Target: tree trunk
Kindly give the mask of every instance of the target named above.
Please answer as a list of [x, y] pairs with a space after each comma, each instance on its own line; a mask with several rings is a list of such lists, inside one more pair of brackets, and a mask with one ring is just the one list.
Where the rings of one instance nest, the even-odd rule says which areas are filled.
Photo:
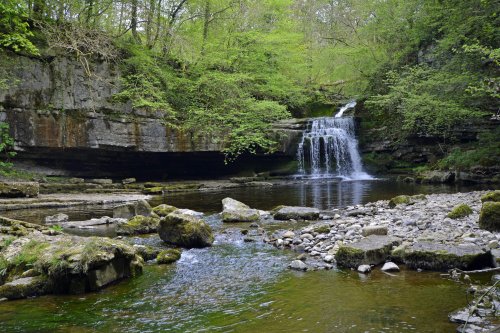
[[140, 36], [139, 36], [137, 31], [138, 19], [137, 15], [138, 9], [138, 0], [132, 0], [131, 3], [132, 8], [131, 9], [131, 28], [132, 34], [137, 43], [141, 44]]

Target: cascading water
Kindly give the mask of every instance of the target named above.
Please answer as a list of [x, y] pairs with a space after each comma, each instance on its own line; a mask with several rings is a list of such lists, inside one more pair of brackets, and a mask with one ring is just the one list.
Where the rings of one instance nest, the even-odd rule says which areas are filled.
[[361, 160], [358, 150], [358, 144], [355, 135], [355, 127], [353, 117], [342, 117], [344, 111], [355, 106], [357, 102], [350, 102], [339, 110], [339, 112], [333, 117], [324, 117], [315, 119], [310, 121], [306, 130], [303, 135], [302, 140], [299, 144], [297, 153], [299, 165], [299, 172], [302, 174], [310, 174], [316, 177], [339, 177], [347, 179], [371, 179], [371, 177], [363, 171]]

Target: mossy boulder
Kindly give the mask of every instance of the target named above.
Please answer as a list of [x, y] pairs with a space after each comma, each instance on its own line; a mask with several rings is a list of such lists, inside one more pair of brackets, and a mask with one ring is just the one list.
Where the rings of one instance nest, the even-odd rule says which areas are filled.
[[145, 216], [139, 215], [134, 217], [125, 223], [121, 224], [116, 227], [116, 231], [118, 235], [133, 235], [153, 233], [157, 232], [159, 223], [160, 222], [160, 218], [153, 216]]
[[484, 202], [480, 214], [479, 221], [478, 221], [480, 228], [485, 229], [491, 231], [500, 231], [500, 202]]
[[145, 261], [149, 261], [155, 259], [157, 256], [161, 251], [159, 248], [152, 247], [147, 245], [142, 245], [134, 244], [133, 246], [137, 254]]
[[223, 222], [252, 222], [260, 220], [260, 214], [258, 210], [251, 208], [247, 205], [231, 198], [224, 198], [222, 201], [223, 206], [223, 210], [221, 214]]
[[209, 246], [213, 243], [214, 239], [213, 233], [211, 228], [204, 220], [200, 219], [195, 216], [183, 213], [178, 211], [174, 211], [161, 220], [158, 228], [158, 232], [161, 239], [167, 243], [177, 246], [188, 248], [200, 248]]
[[411, 196], [407, 195], [400, 195], [392, 198], [389, 202], [389, 206], [390, 208], [394, 208], [399, 205], [404, 204], [408, 205], [413, 204], [417, 203], [415, 202], [426, 200], [426, 196], [423, 194], [420, 194]]
[[389, 206], [390, 208], [394, 208], [398, 205], [405, 204], [409, 204], [410, 202], [410, 196], [406, 195], [402, 195], [394, 197], [389, 201]]
[[158, 254], [156, 258], [158, 264], [169, 264], [175, 262], [181, 258], [181, 251], [176, 249], [169, 249], [162, 251]]
[[153, 208], [153, 212], [159, 216], [162, 217], [166, 216], [177, 209], [176, 207], [165, 204], [161, 204]]
[[404, 262], [409, 268], [418, 269], [422, 269], [438, 271], [445, 271], [452, 268], [457, 268], [465, 270], [470, 270], [488, 267], [492, 264], [492, 257], [490, 252], [485, 252], [479, 247], [474, 245], [466, 246], [458, 246], [429, 242], [417, 242], [403, 249], [404, 253], [400, 254]]
[[390, 254], [394, 246], [400, 245], [400, 239], [394, 237], [375, 235], [371, 235], [357, 242], [345, 246], [341, 246], [335, 256], [335, 258], [339, 267], [357, 268], [359, 266], [364, 264], [371, 265], [377, 265], [384, 262]]
[[11, 299], [20, 298], [47, 293], [80, 293], [97, 290], [120, 279], [137, 275], [142, 271], [142, 259], [136, 255], [135, 249], [130, 245], [124, 242], [103, 237], [81, 237], [62, 234], [53, 236], [47, 235], [34, 231], [27, 236], [19, 237], [1, 250], [0, 255], [0, 267], [3, 297]]
[[457, 219], [465, 217], [473, 213], [472, 209], [466, 204], [460, 204], [452, 209], [452, 211], [447, 214], [448, 217], [453, 219]]
[[481, 201], [484, 203], [485, 202], [500, 202], [500, 190], [495, 190], [497, 191], [493, 191], [486, 194], [481, 197]]

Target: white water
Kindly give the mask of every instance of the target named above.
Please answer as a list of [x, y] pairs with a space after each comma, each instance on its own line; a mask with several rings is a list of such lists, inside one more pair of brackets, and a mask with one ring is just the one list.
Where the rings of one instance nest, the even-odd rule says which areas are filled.
[[347, 104], [340, 108], [339, 112], [335, 115], [335, 118], [339, 118], [343, 116], [343, 113], [347, 110], [356, 106], [356, 102], [354, 101], [352, 101], [348, 103]]
[[300, 141], [297, 154], [299, 165], [299, 172], [302, 174], [309, 174], [315, 177], [340, 177], [344, 179], [358, 180], [361, 179], [372, 179], [372, 177], [364, 172], [362, 166], [361, 158], [358, 151], [358, 143], [355, 136], [355, 130], [354, 119], [351, 117], [343, 117], [339, 116], [347, 109], [354, 106], [356, 102], [350, 102], [346, 106], [342, 107], [335, 117], [325, 117], [315, 119], [309, 122], [308, 129], [304, 132], [301, 143]]

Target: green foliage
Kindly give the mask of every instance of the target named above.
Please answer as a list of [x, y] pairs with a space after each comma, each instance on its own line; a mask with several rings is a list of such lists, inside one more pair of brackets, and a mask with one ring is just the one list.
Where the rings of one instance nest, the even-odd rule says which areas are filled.
[[123, 62], [123, 70], [125, 74], [122, 78], [122, 89], [119, 93], [115, 94], [114, 99], [121, 102], [131, 101], [133, 108], [144, 109], [151, 111], [163, 111], [165, 115], [170, 117], [173, 115], [173, 111], [167, 100], [168, 78], [164, 69], [158, 63], [156, 59], [149, 50], [140, 47], [134, 44], [125, 46], [129, 55]]
[[9, 124], [4, 122], [0, 122], [0, 157], [1, 155], [0, 164], [0, 172], [4, 173], [10, 171], [12, 167], [12, 163], [9, 160], [17, 154], [12, 150], [14, 147], [14, 139], [10, 136], [9, 131]]
[[63, 228], [59, 225], [53, 225], [48, 228], [54, 231], [61, 232], [63, 231]]
[[487, 202], [491, 202], [489, 201], [496, 202], [500, 202], [500, 190], [495, 190], [497, 191], [493, 191], [486, 194], [481, 197], [481, 201], [482, 203]]
[[32, 43], [29, 39], [33, 34], [30, 30], [27, 21], [26, 23], [27, 17], [22, 7], [12, 0], [5, 0], [0, 3], [0, 47], [8, 49], [17, 52], [24, 52], [31, 55], [39, 55], [39, 51]]
[[461, 204], [453, 208], [451, 212], [447, 214], [448, 217], [453, 219], [457, 219], [465, 217], [473, 213], [472, 209], [467, 205], [465, 204]]
[[485, 132], [479, 135], [478, 142], [479, 143], [471, 145], [469, 149], [465, 148], [455, 148], [444, 158], [438, 162], [438, 166], [443, 169], [452, 168], [467, 169], [471, 167], [480, 165], [485, 166], [491, 166], [500, 165], [500, 143], [498, 139], [500, 136], [500, 127], [495, 130], [490, 132]]
[[480, 117], [483, 113], [474, 108], [464, 106], [463, 99], [468, 81], [466, 75], [457, 75], [434, 69], [425, 65], [406, 67], [400, 72], [394, 71], [388, 71], [385, 83], [387, 87], [387, 94], [373, 96], [365, 102], [366, 107], [376, 112], [384, 114], [388, 121], [401, 126], [394, 128], [401, 139], [414, 135], [427, 136], [450, 136], [455, 126], [471, 119]]

